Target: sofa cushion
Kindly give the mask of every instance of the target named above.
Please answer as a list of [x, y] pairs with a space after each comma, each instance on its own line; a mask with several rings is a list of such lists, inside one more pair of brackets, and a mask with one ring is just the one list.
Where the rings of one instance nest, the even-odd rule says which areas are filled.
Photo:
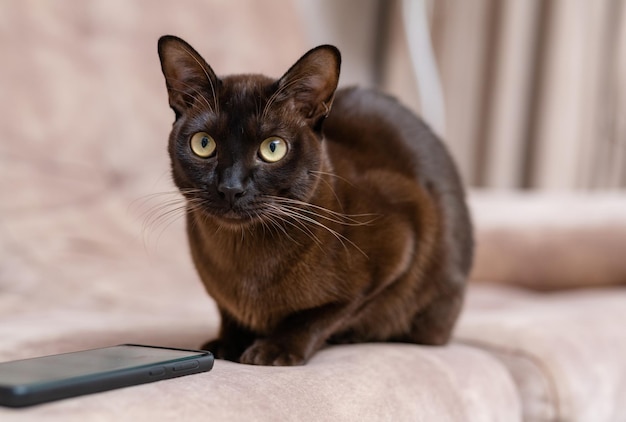
[[459, 342], [481, 348], [499, 357], [509, 369], [518, 386], [523, 404], [525, 420], [609, 421], [626, 420], [626, 332], [622, 323], [626, 318], [626, 288], [620, 287], [562, 292], [545, 294], [504, 287], [477, 288], [473, 287], [469, 292], [465, 310], [458, 325], [455, 339]]
[[485, 281], [522, 286], [538, 290], [555, 290], [573, 288], [618, 285], [626, 285], [626, 261], [623, 257], [626, 246], [626, 196], [618, 192], [574, 193], [513, 193], [473, 191], [470, 201], [477, 229], [476, 236], [477, 250], [471, 278], [475, 281]]
[[116, 420], [123, 421], [148, 420], [199, 420], [240, 421], [260, 420], [337, 421], [385, 420], [427, 420], [448, 421], [471, 420], [516, 420], [520, 412], [520, 405], [513, 381], [503, 365], [487, 353], [471, 347], [460, 345], [443, 348], [427, 348], [410, 345], [365, 344], [332, 347], [318, 353], [305, 367], [262, 367], [242, 365], [218, 360], [211, 372], [60, 401], [23, 409], [0, 409], [0, 420], [8, 421], [25, 417], [33, 420], [60, 421]]

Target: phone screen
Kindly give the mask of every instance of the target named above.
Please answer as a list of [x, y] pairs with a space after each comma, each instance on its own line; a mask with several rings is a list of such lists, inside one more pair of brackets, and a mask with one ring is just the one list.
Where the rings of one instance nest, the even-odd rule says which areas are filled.
[[146, 365], [198, 355], [200, 353], [181, 350], [156, 348], [139, 346], [123, 345], [78, 352], [47, 356], [10, 362], [0, 363], [0, 385], [14, 385], [44, 383], [70, 378]]
[[115, 388], [165, 379], [210, 370], [213, 365], [213, 357], [210, 352], [137, 345], [121, 345], [109, 347], [0, 363], [0, 405], [18, 406], [31, 404]]

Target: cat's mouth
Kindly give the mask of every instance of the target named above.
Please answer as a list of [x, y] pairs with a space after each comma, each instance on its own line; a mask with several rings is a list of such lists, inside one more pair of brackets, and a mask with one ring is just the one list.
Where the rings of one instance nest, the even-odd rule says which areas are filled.
[[206, 218], [210, 219], [222, 226], [230, 226], [240, 228], [246, 225], [261, 221], [266, 210], [263, 204], [252, 201], [246, 204], [225, 204], [208, 198], [203, 195], [187, 195], [189, 210], [199, 214]]
[[253, 217], [246, 213], [244, 213], [231, 209], [217, 216], [217, 217], [228, 221], [241, 222], [254, 219], [253, 218]]
[[225, 210], [223, 209], [215, 210], [206, 210], [205, 212], [222, 225], [240, 227], [244, 225], [251, 224], [261, 219], [259, 213], [249, 210], [233, 208]]

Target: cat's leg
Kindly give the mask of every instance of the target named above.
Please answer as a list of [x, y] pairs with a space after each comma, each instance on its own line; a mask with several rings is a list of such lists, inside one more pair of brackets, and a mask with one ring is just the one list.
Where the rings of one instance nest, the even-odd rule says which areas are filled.
[[258, 339], [241, 355], [240, 363], [260, 365], [289, 366], [305, 364], [311, 356], [325, 344], [327, 339], [341, 326], [346, 315], [351, 312], [351, 307], [344, 305], [332, 304], [296, 313], [284, 319], [270, 336]]
[[210, 351], [214, 354], [216, 358], [238, 362], [243, 352], [254, 342], [256, 335], [250, 331], [242, 327], [226, 312], [220, 310], [221, 318], [221, 324], [219, 337], [204, 344], [201, 349]]
[[449, 341], [456, 321], [461, 310], [463, 302], [463, 288], [461, 285], [441, 293], [424, 308], [414, 316], [411, 326], [411, 330], [408, 336], [407, 340], [418, 344], [429, 345], [444, 345]]

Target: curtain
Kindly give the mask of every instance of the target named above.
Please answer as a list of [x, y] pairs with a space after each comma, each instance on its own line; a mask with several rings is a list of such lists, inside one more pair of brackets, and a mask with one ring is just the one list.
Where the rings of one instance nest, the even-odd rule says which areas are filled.
[[433, 42], [443, 83], [447, 115], [446, 139], [458, 162], [466, 179], [471, 185], [492, 188], [534, 188], [548, 190], [581, 190], [626, 188], [626, 3], [621, 0], [438, 0], [431, 2], [431, 15]]
[[[441, 81], [445, 106], [445, 122], [444, 139], [457, 162], [465, 181], [470, 186], [503, 189], [590, 190], [626, 188], [626, 0], [427, 0], [431, 40]], [[405, 22], [415, 22], [403, 15], [402, 1], [378, 0], [296, 0], [312, 43], [330, 42], [338, 45], [344, 54], [343, 83], [375, 86], [398, 97], [411, 108], [425, 116], [429, 104], [421, 104], [412, 64]]]

